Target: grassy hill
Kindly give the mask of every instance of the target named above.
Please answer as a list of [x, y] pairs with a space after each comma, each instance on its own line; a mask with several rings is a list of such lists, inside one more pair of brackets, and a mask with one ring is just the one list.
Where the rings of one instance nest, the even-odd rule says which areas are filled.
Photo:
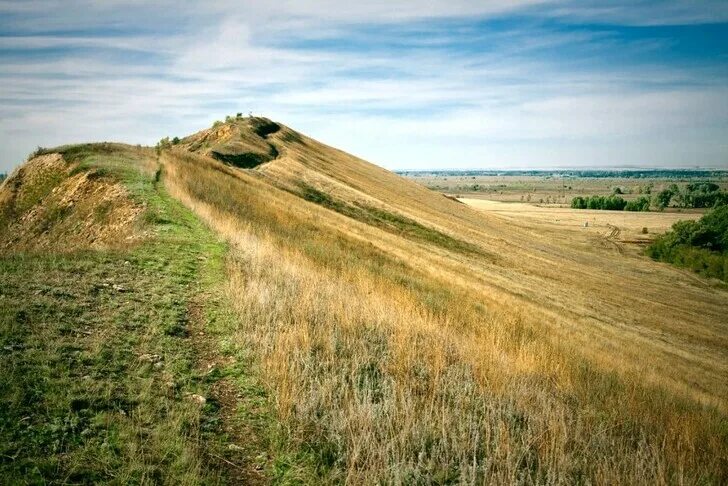
[[[68, 482], [199, 482], [260, 481], [317, 483], [723, 483], [728, 477], [728, 321], [726, 291], [635, 252], [618, 252], [607, 242], [567, 237], [553, 228], [531, 226], [480, 212], [264, 118], [235, 118], [154, 151], [117, 145], [76, 146], [53, 150], [26, 164], [26, 171], [51, 158], [58, 167], [39, 187], [20, 173], [11, 175], [0, 190], [0, 214], [8, 229], [0, 240], [3, 290], [0, 299], [4, 384], [2, 470], [11, 477], [59, 478]], [[111, 204], [89, 202], [88, 210], [65, 196], [74, 176], [104, 186], [83, 191]]]

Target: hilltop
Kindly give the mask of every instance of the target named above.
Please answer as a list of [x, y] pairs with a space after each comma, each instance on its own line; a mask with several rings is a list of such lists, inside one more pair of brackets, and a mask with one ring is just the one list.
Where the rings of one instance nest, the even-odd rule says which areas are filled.
[[2, 471], [6, 477], [63, 478], [68, 482], [169, 482], [438, 483], [596, 483], [722, 482], [728, 478], [728, 386], [727, 291], [605, 238], [565, 234], [556, 227], [535, 226], [471, 208], [377, 166], [312, 139], [276, 121], [260, 117], [234, 117], [191, 135], [147, 149], [112, 143], [71, 146], [41, 151], [0, 185], [0, 240], [3, 383]]

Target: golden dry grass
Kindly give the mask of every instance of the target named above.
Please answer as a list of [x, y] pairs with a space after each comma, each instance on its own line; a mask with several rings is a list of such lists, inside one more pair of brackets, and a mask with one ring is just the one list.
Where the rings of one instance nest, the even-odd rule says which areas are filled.
[[236, 339], [251, 346], [291, 443], [314, 458], [315, 471], [287, 471], [304, 482], [395, 483], [588, 483], [609, 484], [720, 483], [728, 480], [728, 426], [726, 420], [728, 361], [728, 294], [676, 269], [650, 261], [633, 250], [622, 251], [600, 234], [583, 234], [556, 226], [480, 212], [285, 128], [267, 138], [281, 156], [253, 170], [236, 170], [180, 147], [162, 155], [167, 188], [231, 243], [228, 292], [241, 319]]
[[[682, 220], [697, 220], [705, 213], [701, 211], [671, 212], [643, 212], [573, 209], [565, 207], [544, 207], [526, 203], [506, 203], [487, 199], [459, 198], [461, 202], [492, 215], [496, 215], [509, 222], [566, 231], [565, 237], [569, 239], [579, 238], [579, 236], [568, 232], [574, 230], [594, 238], [610, 234], [615, 226], [620, 230], [619, 236], [613, 239], [623, 242], [651, 241], [655, 235], [668, 231], [675, 222]], [[643, 235], [642, 228], [648, 228], [648, 233]]]

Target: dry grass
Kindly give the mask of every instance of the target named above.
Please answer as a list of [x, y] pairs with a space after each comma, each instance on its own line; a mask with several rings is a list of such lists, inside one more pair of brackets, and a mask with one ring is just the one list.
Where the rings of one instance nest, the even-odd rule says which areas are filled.
[[[577, 230], [592, 237], [609, 234], [614, 226], [620, 228], [619, 241], [635, 242], [642, 239], [646, 242], [651, 241], [655, 235], [668, 231], [674, 223], [680, 220], [698, 220], [704, 213], [699, 211], [681, 212], [640, 212], [575, 209], [559, 207], [542, 207], [524, 203], [508, 203], [483, 199], [460, 198], [464, 203], [515, 224], [544, 227], [558, 231], [564, 231], [566, 239], [580, 238], [570, 233], [569, 230]], [[646, 236], [642, 231], [643, 227], [649, 229]], [[588, 222], [588, 227], [583, 225]]]
[[[231, 242], [228, 291], [241, 320], [236, 339], [250, 345], [265, 378], [290, 447], [307, 459], [288, 462], [280, 471], [282, 478], [307, 482], [408, 483], [721, 483], [728, 479], [728, 427], [726, 423], [727, 301], [724, 290], [711, 289], [678, 271], [590, 238], [573, 238], [554, 229], [484, 215], [352, 157], [285, 130], [270, 136], [281, 157], [253, 171], [234, 170], [210, 159], [177, 149], [162, 156], [169, 190]], [[295, 195], [300, 181], [351, 205], [366, 203], [482, 248], [483, 254], [463, 253], [362, 222]]]

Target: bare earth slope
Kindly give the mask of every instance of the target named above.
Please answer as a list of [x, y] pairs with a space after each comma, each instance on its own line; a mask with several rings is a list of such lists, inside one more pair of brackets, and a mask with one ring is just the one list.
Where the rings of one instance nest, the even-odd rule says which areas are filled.
[[[230, 241], [236, 250], [230, 264], [231, 292], [246, 323], [240, 334], [256, 349], [282, 416], [302, 443], [332, 449], [335, 461], [325, 475], [357, 481], [407, 481], [413, 477], [511, 481], [570, 481], [586, 476], [598, 482], [712, 480], [726, 475], [725, 415], [728, 396], [728, 293], [682, 272], [643, 257], [636, 248], [615, 245], [608, 236], [561, 231], [545, 225], [533, 225], [478, 211], [266, 119], [237, 119], [187, 138], [161, 156], [169, 189]], [[257, 164], [240, 164], [234, 155], [260, 154]]]
[[78, 164], [64, 160], [60, 153], [50, 153], [32, 158], [0, 185], [0, 224], [6, 227], [0, 235], [0, 252], [4, 249], [40, 250], [61, 249], [73, 251], [83, 248], [103, 249], [131, 242], [136, 238], [134, 222], [143, 209], [132, 201], [127, 190], [118, 182], [104, 176], [100, 171], [88, 170], [78, 170]]

